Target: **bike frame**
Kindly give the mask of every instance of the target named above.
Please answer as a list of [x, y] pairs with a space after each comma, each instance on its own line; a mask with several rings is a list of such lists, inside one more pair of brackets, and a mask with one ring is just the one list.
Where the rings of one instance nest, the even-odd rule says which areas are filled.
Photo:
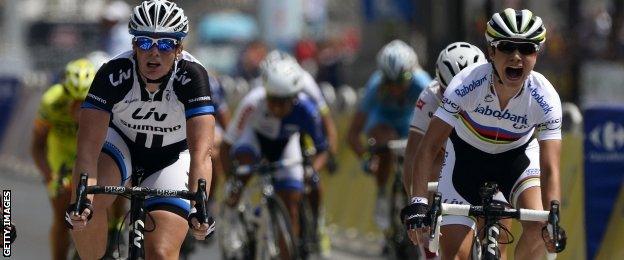
[[176, 197], [198, 202], [197, 207], [199, 216], [197, 220], [201, 223], [208, 223], [207, 203], [206, 180], [202, 179], [198, 179], [198, 188], [197, 192], [193, 192], [185, 190], [154, 189], [136, 186], [134, 185], [139, 183], [143, 175], [143, 170], [136, 170], [132, 176], [132, 181], [133, 187], [115, 186], [87, 186], [88, 175], [84, 173], [81, 174], [76, 194], [77, 194], [75, 212], [82, 212], [87, 194], [102, 194], [124, 196], [129, 196], [131, 201], [130, 210], [129, 251], [129, 259], [134, 260], [145, 259], [144, 240], [146, 213], [144, 208], [144, 204], [146, 197]]

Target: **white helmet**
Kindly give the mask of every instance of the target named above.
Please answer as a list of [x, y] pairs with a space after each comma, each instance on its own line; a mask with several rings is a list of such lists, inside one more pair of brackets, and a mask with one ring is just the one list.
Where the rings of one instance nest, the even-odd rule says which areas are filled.
[[413, 69], [419, 66], [417, 55], [411, 47], [401, 40], [393, 40], [393, 41], [384, 46], [377, 56], [377, 61], [378, 67], [383, 73], [386, 78], [392, 81], [400, 80]]
[[277, 97], [293, 97], [299, 93], [303, 89], [302, 74], [303, 76], [302, 69], [298, 66], [294, 66], [292, 62], [287, 60], [274, 62], [264, 70], [262, 74], [263, 84], [266, 90], [268, 96]]
[[440, 52], [436, 64], [436, 76], [443, 87], [447, 87], [453, 77], [463, 69], [471, 65], [485, 63], [487, 62], [484, 53], [477, 47], [471, 44], [464, 42], [456, 42], [449, 45]]
[[129, 32], [133, 35], [147, 35], [156, 34], [183, 39], [188, 33], [189, 22], [182, 9], [178, 7], [175, 3], [164, 0], [149, 0], [143, 2], [134, 8], [129, 23]]
[[544, 43], [546, 34], [546, 29], [541, 18], [535, 15], [529, 10], [525, 9], [521, 10], [515, 10], [511, 8], [507, 8], [501, 12], [493, 14], [491, 18], [488, 22], [485, 34], [486, 39], [489, 44], [496, 41], [504, 40], [511, 41], [532, 42], [540, 45]]
[[299, 66], [299, 65], [295, 58], [289, 54], [285, 52], [276, 49], [268, 53], [265, 57], [260, 64], [260, 69], [262, 74], [263, 73], [271, 66], [277, 62], [279, 62], [284, 61], [293, 63], [293, 65]]

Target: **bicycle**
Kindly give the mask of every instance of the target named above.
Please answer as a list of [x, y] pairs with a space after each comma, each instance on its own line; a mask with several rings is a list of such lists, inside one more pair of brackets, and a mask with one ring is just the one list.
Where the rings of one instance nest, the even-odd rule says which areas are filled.
[[[504, 218], [511, 218], [526, 221], [544, 221], [548, 223], [547, 227], [549, 238], [556, 238], [555, 245], [556, 252], [562, 252], [565, 248], [565, 235], [561, 230], [559, 223], [559, 202], [555, 200], [551, 201], [551, 211], [526, 209], [511, 209], [506, 207], [505, 204], [494, 200], [494, 196], [498, 191], [498, 184], [491, 182], [484, 184], [480, 193], [482, 200], [482, 206], [441, 203], [441, 193], [437, 192], [435, 194], [428, 215], [430, 221], [429, 248], [430, 252], [437, 252], [439, 248], [440, 223], [442, 219], [442, 215], [450, 215], [480, 217], [485, 220], [483, 238], [476, 231], [473, 240], [473, 245], [471, 251], [471, 259], [500, 259], [501, 255], [498, 245], [498, 239], [500, 235], [499, 229], [500, 225], [499, 221]], [[548, 253], [548, 259], [556, 259], [556, 253]]]
[[206, 179], [198, 179], [198, 188], [196, 192], [185, 190], [155, 189], [137, 186], [134, 185], [139, 183], [144, 173], [142, 169], [134, 169], [131, 182], [133, 187], [117, 186], [99, 186], [95, 185], [91, 186], [87, 185], [88, 173], [81, 173], [79, 182], [76, 189], [76, 198], [74, 211], [82, 213], [86, 207], [85, 203], [87, 194], [102, 194], [122, 196], [130, 199], [130, 225], [128, 241], [128, 257], [132, 260], [145, 259], [144, 244], [144, 232], [150, 232], [145, 230], [146, 216], [149, 214], [145, 212], [144, 204], [146, 197], [175, 197], [195, 201], [198, 215], [198, 221], [201, 223], [209, 223], [209, 217], [207, 209]]
[[[289, 214], [283, 202], [276, 193], [273, 185], [274, 179], [274, 172], [279, 169], [301, 163], [300, 160], [283, 160], [269, 163], [265, 162], [255, 165], [245, 165], [237, 167], [229, 184], [232, 190], [236, 190], [242, 188], [242, 183], [238, 178], [254, 173], [258, 174], [259, 179], [256, 187], [260, 192], [260, 203], [252, 205], [251, 196], [254, 187], [245, 191], [242, 195], [235, 209], [236, 225], [242, 226], [242, 232], [235, 226], [221, 228], [218, 234], [219, 243], [221, 247], [224, 259], [297, 259], [298, 251], [292, 229]], [[225, 213], [227, 205], [223, 205], [221, 213]], [[232, 236], [240, 236], [233, 239]]]
[[369, 154], [381, 153], [388, 151], [394, 155], [394, 170], [389, 199], [388, 203], [389, 207], [388, 216], [390, 223], [388, 229], [384, 231], [386, 254], [397, 259], [417, 259], [423, 254], [418, 247], [414, 246], [407, 235], [407, 232], [404, 225], [401, 221], [399, 216], [408, 199], [404, 189], [402, 180], [404, 156], [405, 150], [407, 143], [407, 139], [390, 140], [385, 144], [377, 144], [375, 139], [371, 138], [367, 141]]
[[299, 222], [300, 226], [299, 245], [299, 255], [301, 259], [307, 259], [312, 254], [318, 253], [320, 249], [319, 236], [320, 238], [319, 229], [318, 217], [319, 212], [314, 212], [310, 196], [314, 185], [319, 185], [320, 179], [319, 173], [312, 168], [312, 157], [315, 151], [310, 151], [304, 150], [303, 154], [304, 162], [303, 160], [304, 172], [304, 190], [299, 205]]

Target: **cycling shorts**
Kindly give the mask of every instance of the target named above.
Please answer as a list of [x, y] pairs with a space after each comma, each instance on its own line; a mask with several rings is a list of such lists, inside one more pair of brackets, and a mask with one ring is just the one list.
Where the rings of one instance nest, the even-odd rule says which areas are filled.
[[[539, 149], [538, 142], [534, 139], [519, 147], [508, 151], [496, 154], [487, 153], [473, 147], [461, 139], [454, 130], [446, 143], [446, 153], [438, 188], [442, 195], [442, 202], [447, 203], [477, 205], [481, 205], [480, 189], [485, 182], [496, 182], [505, 201], [511, 202], [511, 207], [517, 207], [517, 201], [520, 194], [528, 188], [540, 186]], [[461, 216], [443, 216], [442, 225], [459, 224], [476, 228], [473, 218]], [[503, 201], [500, 197], [495, 199]]]
[[[295, 133], [285, 140], [272, 140], [254, 131], [252, 128], [248, 127], [243, 132], [239, 139], [238, 138], [232, 146], [231, 155], [235, 159], [237, 155], [246, 154], [251, 154], [255, 160], [255, 163], [259, 163], [261, 159], [265, 159], [270, 162], [282, 160], [302, 160], [302, 153], [300, 143], [300, 133]], [[276, 190], [293, 190], [302, 191], [304, 186], [303, 183], [304, 170], [302, 164], [296, 164], [278, 170], [275, 174], [275, 181], [274, 185]]]
[[[190, 164], [190, 154], [188, 149], [180, 152], [177, 160], [165, 167], [154, 172], [145, 172], [144, 177], [139, 186], [156, 189], [188, 190], [188, 183]], [[131, 180], [132, 170], [132, 155], [128, 145], [121, 136], [115, 129], [109, 127], [108, 130], [106, 140], [101, 151], [110, 156], [115, 162], [121, 174], [120, 186], [124, 186]], [[145, 207], [147, 211], [160, 210], [168, 211], [179, 215], [184, 218], [188, 216], [190, 209], [190, 204], [189, 200], [179, 198], [167, 197], [152, 198], [148, 197], [145, 202]]]

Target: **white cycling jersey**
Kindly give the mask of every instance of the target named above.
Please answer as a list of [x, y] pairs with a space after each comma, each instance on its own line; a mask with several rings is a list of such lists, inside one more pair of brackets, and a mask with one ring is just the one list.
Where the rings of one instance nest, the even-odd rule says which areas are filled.
[[428, 128], [431, 119], [439, 106], [442, 99], [442, 89], [440, 83], [435, 79], [431, 81], [431, 82], [426, 89], [421, 92], [415, 106], [414, 111], [410, 125], [410, 130], [415, 131], [419, 133], [424, 134]]
[[506, 108], [501, 109], [497, 95], [492, 83], [493, 73], [492, 65], [488, 63], [467, 68], [454, 77], [446, 90], [441, 105], [433, 115], [454, 126], [458, 136], [466, 142], [479, 150], [492, 154], [501, 153], [522, 146], [528, 142], [537, 128], [537, 140], [561, 139], [561, 126], [562, 114], [561, 103], [558, 95], [551, 83], [540, 73], [531, 71], [520, 91], [510, 100]]

